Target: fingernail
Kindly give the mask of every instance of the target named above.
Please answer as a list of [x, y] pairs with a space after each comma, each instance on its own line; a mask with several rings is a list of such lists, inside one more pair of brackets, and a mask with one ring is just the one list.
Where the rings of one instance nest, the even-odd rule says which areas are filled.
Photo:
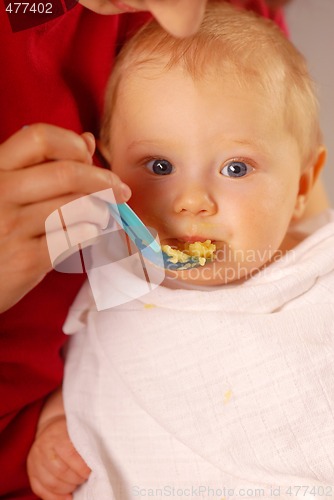
[[121, 186], [121, 190], [122, 194], [126, 201], [130, 198], [132, 194], [131, 190], [126, 184], [122, 183]]

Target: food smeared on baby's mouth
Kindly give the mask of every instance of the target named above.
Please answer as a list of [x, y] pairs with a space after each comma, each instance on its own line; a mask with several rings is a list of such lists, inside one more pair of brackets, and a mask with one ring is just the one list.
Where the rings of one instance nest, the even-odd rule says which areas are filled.
[[212, 240], [207, 240], [203, 242], [198, 241], [193, 243], [186, 242], [184, 243], [180, 243], [177, 248], [173, 247], [169, 245], [162, 245], [162, 251], [169, 257], [167, 261], [173, 264], [182, 263], [186, 264], [181, 269], [186, 269], [192, 267], [194, 262], [198, 262], [199, 266], [204, 266], [207, 261], [213, 261], [215, 257], [216, 245], [210, 242]]

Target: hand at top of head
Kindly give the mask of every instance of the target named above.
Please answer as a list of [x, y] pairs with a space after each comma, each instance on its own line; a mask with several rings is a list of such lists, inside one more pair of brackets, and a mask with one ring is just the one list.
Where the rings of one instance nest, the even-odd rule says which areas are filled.
[[81, 4], [90, 9], [101, 14], [116, 14], [130, 12], [148, 11], [154, 16], [165, 30], [177, 37], [185, 37], [191, 35], [197, 31], [202, 20], [204, 13], [207, 0], [114, 0], [80, 0]]

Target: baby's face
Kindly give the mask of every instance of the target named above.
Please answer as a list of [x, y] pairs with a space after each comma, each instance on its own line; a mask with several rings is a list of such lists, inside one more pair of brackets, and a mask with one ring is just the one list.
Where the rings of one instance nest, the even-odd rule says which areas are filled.
[[277, 252], [283, 252], [294, 246], [286, 233], [296, 207], [301, 171], [301, 157], [296, 140], [289, 134], [284, 124], [282, 111], [275, 109], [272, 101], [250, 85], [247, 89], [234, 84], [231, 75], [224, 80], [211, 77], [195, 82], [178, 67], [159, 75], [154, 71], [134, 74], [122, 81], [112, 121], [110, 158], [113, 171], [131, 187], [133, 195], [129, 203], [147, 225], [158, 232], [161, 243], [177, 246], [184, 242], [211, 240], [217, 247], [216, 261], [201, 268], [177, 272], [178, 278], [206, 285], [227, 283], [246, 278], [270, 261]]

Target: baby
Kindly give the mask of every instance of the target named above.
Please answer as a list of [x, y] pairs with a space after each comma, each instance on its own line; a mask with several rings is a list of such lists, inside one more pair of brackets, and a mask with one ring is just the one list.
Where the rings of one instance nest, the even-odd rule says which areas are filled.
[[86, 287], [79, 295], [64, 328], [69, 333], [75, 333], [68, 352], [63, 394], [70, 438], [93, 472], [75, 494], [75, 498], [105, 500], [141, 497], [202, 498], [334, 498], [334, 257], [334, 216], [330, 211], [307, 223], [297, 224], [326, 158], [319, 127], [317, 102], [304, 59], [272, 23], [247, 12], [240, 12], [231, 6], [212, 3], [208, 9], [200, 31], [189, 39], [174, 39], [153, 22], [145, 27], [128, 43], [120, 55], [109, 84], [101, 139], [102, 149], [114, 172], [130, 186], [133, 194], [129, 203], [147, 226], [156, 229], [161, 243], [181, 251], [188, 243], [200, 242], [215, 246], [214, 258], [193, 269], [167, 271], [164, 282], [149, 294], [106, 311], [97, 312]]

